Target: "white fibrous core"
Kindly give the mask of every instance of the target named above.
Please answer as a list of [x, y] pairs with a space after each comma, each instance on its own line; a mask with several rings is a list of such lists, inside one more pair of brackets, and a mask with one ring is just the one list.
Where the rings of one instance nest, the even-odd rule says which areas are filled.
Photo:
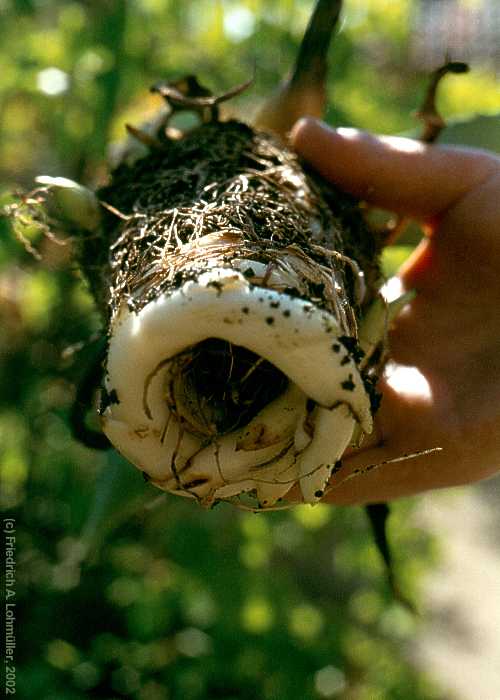
[[208, 506], [219, 500], [233, 500], [245, 493], [254, 496], [259, 507], [272, 507], [298, 483], [303, 501], [313, 503], [321, 498], [333, 471], [355, 435], [372, 431], [371, 404], [352, 347], [334, 314], [290, 292], [296, 287], [297, 275], [291, 255], [289, 265], [284, 257], [280, 268], [249, 260], [233, 261], [231, 268], [215, 266], [135, 311], [123, 304], [112, 321], [105, 381], [107, 399], [102, 418], [103, 430], [115, 447], [161, 489], [193, 498]]

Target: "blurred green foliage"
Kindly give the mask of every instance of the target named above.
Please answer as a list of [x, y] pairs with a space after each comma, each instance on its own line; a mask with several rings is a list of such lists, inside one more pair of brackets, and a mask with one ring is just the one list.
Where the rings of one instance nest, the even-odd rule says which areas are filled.
[[[0, 457], [3, 509], [17, 524], [17, 684], [19, 697], [64, 700], [132, 698], [142, 700], [256, 699], [436, 700], [444, 697], [422, 671], [413, 669], [408, 653], [419, 624], [390, 598], [362, 510], [354, 508], [299, 507], [287, 513], [243, 514], [223, 505], [208, 513], [181, 499], [161, 497], [118, 454], [90, 451], [72, 439], [67, 417], [88, 351], [87, 342], [99, 329], [99, 320], [72, 260], [69, 244], [41, 237], [33, 227], [22, 232], [43, 257], [37, 261], [1, 219], [0, 276], [0, 378]], [[40, 172], [96, 183], [105, 176], [105, 144], [124, 135], [124, 122], [138, 123], [156, 110], [159, 101], [147, 91], [156, 80], [194, 72], [215, 90], [224, 90], [250, 77], [256, 65], [256, 85], [235, 102], [247, 114], [290, 67], [311, 8], [309, 0], [0, 0], [0, 204], [9, 203], [13, 188], [29, 187]], [[333, 47], [328, 120], [391, 132], [413, 129], [412, 115], [424, 91], [424, 79], [408, 59], [414, 1], [351, 0], [346, 3], [345, 24]], [[434, 557], [431, 537], [409, 525], [412, 502], [397, 503], [390, 527], [403, 589], [418, 599], [418, 581]], [[449, 76], [440, 94], [444, 112], [455, 115], [500, 109], [494, 74], [480, 67], [468, 76]], [[401, 248], [386, 256], [388, 274], [410, 250]]]

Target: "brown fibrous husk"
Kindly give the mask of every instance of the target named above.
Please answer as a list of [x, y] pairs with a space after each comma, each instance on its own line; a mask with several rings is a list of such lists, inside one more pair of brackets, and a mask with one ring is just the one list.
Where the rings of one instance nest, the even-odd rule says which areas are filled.
[[[364, 271], [368, 292], [363, 302], [371, 301], [379, 276], [374, 237], [363, 221], [357, 202], [328, 186], [302, 166], [297, 156], [275, 137], [236, 121], [215, 122], [200, 125], [177, 141], [164, 136], [159, 147], [132, 165], [123, 164], [113, 173], [111, 183], [96, 193], [107, 210], [102, 236], [83, 239], [82, 261], [96, 299], [107, 317], [113, 319], [124, 302], [131, 310], [139, 311], [149, 302], [179, 287], [186, 280], [195, 278], [217, 259], [218, 266], [231, 266], [231, 260], [253, 260], [279, 268], [283, 255], [290, 253], [301, 269], [301, 282], [288, 292], [296, 296], [302, 296], [333, 313], [347, 336], [356, 337], [356, 313], [360, 312], [360, 299], [356, 298], [356, 276], [359, 269]], [[209, 245], [198, 245], [199, 240], [211, 234], [214, 239]]]

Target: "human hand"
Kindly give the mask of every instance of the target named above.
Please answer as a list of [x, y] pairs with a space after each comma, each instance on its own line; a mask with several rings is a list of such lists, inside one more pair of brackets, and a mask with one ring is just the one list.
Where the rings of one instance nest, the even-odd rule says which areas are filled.
[[[348, 504], [384, 501], [432, 489], [477, 481], [500, 471], [500, 159], [491, 153], [470, 149], [427, 145], [398, 137], [377, 137], [352, 129], [332, 129], [310, 118], [297, 122], [290, 137], [295, 150], [328, 180], [372, 205], [421, 221], [426, 235], [398, 274], [404, 291], [415, 289], [416, 296], [395, 321], [390, 333], [390, 356], [396, 363], [416, 368], [421, 376], [417, 387], [406, 387], [387, 375], [379, 382], [383, 397], [373, 434], [359, 450], [346, 456], [325, 500], [335, 503]], [[437, 447], [442, 451], [388, 464], [382, 463], [400, 456]], [[360, 476], [342, 481], [345, 476], [372, 464], [382, 465]]]

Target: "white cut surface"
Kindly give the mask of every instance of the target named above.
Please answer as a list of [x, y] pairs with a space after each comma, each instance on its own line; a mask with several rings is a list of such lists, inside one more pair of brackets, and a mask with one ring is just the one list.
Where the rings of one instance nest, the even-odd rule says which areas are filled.
[[[348, 445], [356, 425], [370, 433], [372, 425], [370, 402], [357, 367], [339, 338], [341, 333], [335, 317], [310, 303], [272, 289], [255, 286], [237, 269], [214, 268], [170, 294], [164, 294], [137, 313], [122, 307], [112, 327], [106, 371], [106, 389], [119, 399], [107, 408], [103, 417], [103, 429], [115, 447], [164, 489], [186, 495], [186, 489], [201, 499], [229, 497], [255, 488], [263, 505], [270, 505], [286, 494], [295, 481], [299, 480], [305, 501], [314, 502], [326, 484], [332, 467]], [[182, 427], [176, 414], [168, 406], [166, 386], [173, 357], [209, 338], [218, 338], [246, 348], [271, 363], [289, 378], [288, 389], [264, 408], [244, 427], [214, 439], [210, 444]], [[317, 406], [309, 417], [306, 410], [308, 400]], [[256, 263], [251, 263], [257, 275], [263, 272]], [[306, 429], [306, 415], [310, 424]]]

